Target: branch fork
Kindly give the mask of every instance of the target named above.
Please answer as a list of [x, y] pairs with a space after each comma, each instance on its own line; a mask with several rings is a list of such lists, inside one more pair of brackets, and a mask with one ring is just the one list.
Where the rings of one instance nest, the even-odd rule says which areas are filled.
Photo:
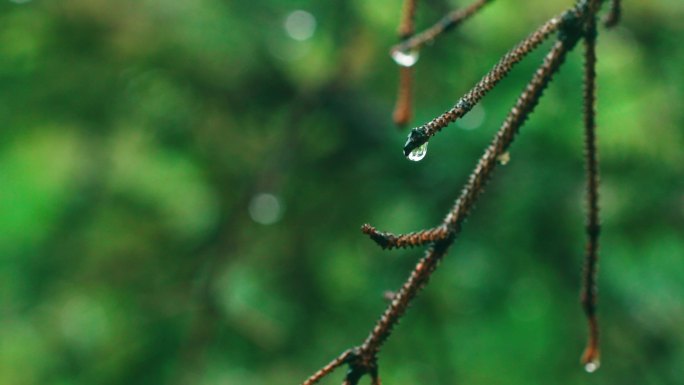
[[[350, 366], [342, 385], [356, 385], [363, 376], [369, 375], [373, 385], [380, 385], [377, 358], [382, 346], [415, 297], [426, 284], [457, 237], [465, 220], [471, 211], [497, 166], [502, 155], [506, 153], [519, 130], [539, 102], [543, 92], [563, 63], [567, 54], [582, 39], [585, 43], [585, 79], [584, 102], [585, 148], [587, 168], [588, 241], [586, 251], [581, 301], [589, 326], [589, 336], [586, 348], [581, 360], [587, 371], [595, 371], [599, 365], [598, 322], [596, 316], [596, 302], [597, 298], [596, 277], [598, 257], [598, 239], [600, 226], [598, 218], [598, 164], [595, 137], [595, 66], [596, 16], [603, 2], [599, 0], [579, 0], [575, 6], [562, 14], [549, 20], [510, 51], [467, 93], [451, 109], [427, 123], [412, 130], [403, 151], [407, 154], [424, 143], [448, 124], [463, 116], [491, 90], [512, 68], [553, 33], [558, 32], [557, 39], [524, 89], [493, 139], [480, 158], [454, 205], [439, 225], [433, 228], [405, 234], [396, 234], [379, 231], [368, 223], [362, 226], [361, 231], [383, 249], [405, 248], [425, 246], [426, 250], [402, 286], [392, 297], [390, 303], [364, 342], [359, 346], [344, 352], [305, 381], [304, 385], [314, 384], [340, 366]], [[430, 30], [409, 39], [412, 30], [412, 28], [403, 28], [405, 41], [399, 47], [418, 45], [422, 36], [431, 36]], [[617, 19], [619, 15], [619, 0], [612, 0], [612, 6], [607, 20]], [[470, 6], [477, 9], [489, 1], [479, 0]], [[409, 4], [405, 9], [414, 10], [416, 4], [411, 0], [406, 0]]]

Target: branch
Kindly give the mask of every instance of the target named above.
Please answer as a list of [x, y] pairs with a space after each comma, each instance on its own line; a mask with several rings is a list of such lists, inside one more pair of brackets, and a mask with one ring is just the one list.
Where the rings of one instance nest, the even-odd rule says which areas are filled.
[[598, 244], [600, 229], [598, 198], [599, 177], [596, 138], [595, 106], [596, 100], [596, 54], [595, 50], [597, 33], [596, 28], [596, 17], [592, 17], [587, 24], [584, 40], [585, 44], [584, 67], [585, 72], [584, 85], [584, 116], [585, 138], [585, 150], [587, 173], [587, 232], [588, 238], [583, 275], [583, 282], [581, 294], [581, 302], [588, 321], [589, 329], [589, 334], [586, 348], [581, 359], [587, 372], [594, 372], [600, 366], [600, 357], [598, 323], [596, 317], [597, 288], [596, 281], [598, 258]]
[[367, 234], [375, 242], [384, 249], [388, 249], [414, 247], [423, 245], [434, 242], [443, 240], [448, 237], [449, 233], [448, 229], [444, 226], [440, 226], [430, 229], [406, 234], [396, 235], [391, 233], [381, 232], [378, 231], [373, 227], [367, 224], [364, 224], [361, 229], [363, 233]]
[[399, 84], [396, 103], [392, 117], [395, 125], [402, 128], [409, 123], [413, 115], [412, 110], [413, 68], [409, 66], [400, 66], [399, 71]]
[[405, 40], [411, 37], [414, 33], [414, 29], [416, 8], [417, 0], [405, 0], [402, 12], [402, 17], [398, 31], [399, 37], [401, 40]]
[[343, 364], [348, 362], [349, 359], [353, 354], [352, 350], [347, 350], [328, 364], [315, 373], [305, 381], [304, 381], [303, 385], [311, 385], [317, 383], [321, 379]]
[[411, 152], [426, 142], [440, 130], [464, 115], [472, 109], [476, 104], [508, 74], [515, 65], [547, 39], [550, 35], [558, 30], [564, 18], [572, 16], [581, 17], [584, 11], [579, 6], [574, 9], [567, 11], [560, 16], [553, 17], [503, 56], [500, 60], [484, 77], [449, 110], [422, 126], [412, 129], [404, 148], [404, 155], [408, 156]]
[[[350, 366], [342, 385], [356, 385], [364, 375], [370, 375], [373, 385], [380, 385], [377, 360], [380, 349], [419, 292], [424, 288], [460, 232], [461, 228], [498, 164], [502, 162], [519, 130], [537, 105], [545, 89], [564, 61], [568, 52], [574, 48], [580, 38], [585, 38], [585, 52], [584, 126], [587, 169], [588, 237], [581, 300], [589, 325], [589, 339], [582, 360], [587, 371], [595, 371], [599, 365], [598, 324], [595, 316], [596, 302], [596, 275], [598, 256], [599, 221], [598, 216], [598, 162], [595, 131], [595, 67], [596, 15], [603, 0], [579, 0], [575, 7], [550, 20], [504, 56], [487, 75], [450, 110], [423, 126], [413, 129], [405, 148], [406, 155], [426, 141], [450, 122], [464, 115], [490, 90], [526, 55], [533, 50], [553, 32], [558, 30], [558, 38], [519, 97], [492, 141], [479, 160], [454, 205], [439, 226], [431, 229], [400, 235], [382, 232], [369, 225], [364, 225], [361, 230], [383, 248], [394, 248], [427, 245], [426, 253], [419, 261], [379, 319], [369, 335], [361, 345], [345, 352], [306, 380], [303, 385], [312, 385], [344, 363]], [[619, 6], [619, 0], [613, 0], [613, 6]]]
[[434, 39], [443, 33], [452, 30], [461, 23], [475, 14], [485, 5], [494, 0], [476, 0], [466, 8], [455, 10], [445, 16], [432, 26], [425, 30], [411, 37], [392, 47], [390, 53], [398, 52], [408, 52], [412, 50], [420, 49], [425, 43], [434, 41]]
[[620, 0], [611, 0], [611, 6], [607, 15], [603, 21], [605, 27], [611, 28], [617, 25], [621, 18], [621, 4]]
[[412, 102], [413, 66], [418, 60], [418, 51], [425, 43], [430, 42], [443, 33], [451, 30], [476, 13], [485, 5], [493, 0], [477, 0], [465, 8], [452, 11], [431, 27], [417, 35], [413, 35], [414, 27], [416, 0], [406, 0], [404, 4], [402, 19], [399, 30], [400, 43], [392, 47], [390, 54], [400, 66], [400, 77], [397, 100], [393, 114], [393, 121], [397, 126], [402, 127], [409, 123], [412, 117]]
[[[397, 99], [393, 115], [393, 121], [397, 126], [402, 127], [406, 125], [411, 120], [412, 114], [412, 101], [411, 97], [412, 91], [413, 70], [411, 67], [415, 62], [412, 58], [410, 63], [406, 62], [407, 65], [400, 64], [399, 76], [400, 78]], [[417, 0], [405, 0], [401, 21], [398, 33], [401, 41], [405, 41], [413, 35], [414, 31], [416, 4]]]
[[[379, 384], [377, 361], [377, 355], [394, 328], [420, 290], [424, 287], [460, 231], [462, 225], [497, 165], [499, 156], [507, 150], [519, 129], [536, 106], [544, 90], [565, 59], [567, 52], [573, 48], [581, 35], [580, 22], [580, 14], [576, 9], [572, 15], [565, 16], [563, 20], [562, 33], [520, 96], [493, 140], [480, 159], [454, 206], [437, 229], [445, 229], [447, 235], [429, 243], [425, 256], [420, 259], [411, 273], [362, 345], [342, 355], [311, 377], [303, 384], [311, 385], [343, 363], [348, 363], [350, 368], [344, 381], [344, 385], [356, 385], [363, 375], [368, 374], [372, 377], [373, 383]], [[399, 236], [392, 236], [378, 232], [367, 224], [362, 229], [379, 243], [384, 242], [389, 245], [393, 242], [398, 243]]]

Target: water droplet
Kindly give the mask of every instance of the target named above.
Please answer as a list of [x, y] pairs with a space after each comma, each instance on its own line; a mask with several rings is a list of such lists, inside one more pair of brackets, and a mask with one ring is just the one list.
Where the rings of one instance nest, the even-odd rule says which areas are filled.
[[597, 360], [592, 360], [594, 361], [587, 362], [584, 366], [585, 371], [588, 373], [592, 373], [596, 371], [600, 366], [600, 362]]
[[423, 159], [426, 155], [428, 142], [425, 142], [425, 143], [418, 147], [412, 150], [408, 156], [406, 157], [410, 160], [415, 161], [419, 161]]
[[404, 67], [410, 67], [414, 65], [418, 61], [419, 57], [419, 51], [414, 49], [409, 51], [403, 50], [393, 50], [391, 53], [392, 58], [395, 62], [397, 64]]
[[507, 151], [501, 154], [497, 157], [497, 162], [498, 160], [499, 164], [504, 165], [508, 164], [510, 160], [510, 153]]

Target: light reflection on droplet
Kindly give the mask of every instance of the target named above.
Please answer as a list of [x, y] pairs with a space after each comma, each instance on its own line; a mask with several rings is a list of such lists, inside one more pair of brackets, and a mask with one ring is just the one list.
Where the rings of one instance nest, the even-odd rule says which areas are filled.
[[412, 150], [407, 157], [409, 160], [414, 161], [419, 161], [423, 159], [426, 155], [427, 151], [428, 142], [425, 142], [424, 144]]
[[596, 371], [600, 366], [600, 365], [599, 361], [592, 361], [585, 364], [584, 368], [587, 373], [592, 373]]
[[317, 23], [315, 18], [311, 13], [301, 10], [296, 10], [292, 12], [285, 18], [284, 25], [285, 30], [289, 37], [298, 41], [304, 41], [309, 39], [314, 35]]
[[10, 0], [10, 2], [17, 4], [25, 4], [31, 1], [32, 0]]
[[250, 216], [255, 222], [265, 225], [269, 225], [275, 223], [280, 220], [282, 212], [282, 206], [279, 199], [275, 195], [267, 193], [262, 193], [254, 196], [250, 201], [248, 209]]
[[403, 51], [401, 50], [394, 50], [391, 52], [391, 56], [395, 63], [401, 66], [406, 67], [410, 67], [414, 65], [419, 59], [419, 54], [418, 50]]
[[479, 104], [477, 104], [464, 116], [456, 121], [456, 125], [461, 128], [467, 130], [471, 130], [476, 129], [480, 127], [484, 121], [486, 114], [485, 109]]

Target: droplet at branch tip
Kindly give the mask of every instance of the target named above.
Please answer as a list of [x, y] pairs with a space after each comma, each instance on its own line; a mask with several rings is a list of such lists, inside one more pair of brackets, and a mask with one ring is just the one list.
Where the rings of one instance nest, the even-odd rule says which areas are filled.
[[428, 143], [427, 141], [420, 146], [412, 150], [407, 157], [409, 160], [414, 161], [420, 161], [426, 156]]
[[425, 132], [423, 126], [417, 127], [412, 129], [408, 137], [403, 149], [405, 157], [408, 157], [411, 152], [415, 149], [421, 146], [428, 141], [429, 137]]
[[419, 58], [419, 51], [415, 49], [408, 50], [396, 49], [392, 50], [390, 54], [395, 63], [403, 67], [411, 67], [416, 64]]
[[584, 353], [582, 357], [581, 362], [584, 366], [584, 370], [588, 373], [592, 373], [600, 368], [600, 355], [599, 350], [595, 348], [589, 347]]
[[593, 362], [589, 362], [584, 365], [584, 370], [588, 373], [592, 373], [599, 369], [600, 365], [600, 362], [598, 361], [591, 361]]

